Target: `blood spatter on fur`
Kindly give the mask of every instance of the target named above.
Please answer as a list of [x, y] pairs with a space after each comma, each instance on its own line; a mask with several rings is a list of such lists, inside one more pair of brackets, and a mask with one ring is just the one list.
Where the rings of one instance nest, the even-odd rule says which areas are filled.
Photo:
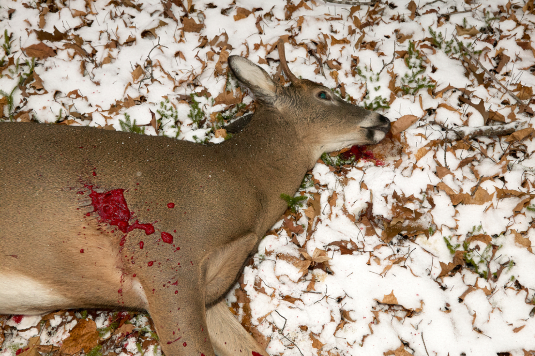
[[163, 242], [170, 244], [174, 243], [173, 242], [173, 236], [169, 233], [165, 232], [161, 232], [161, 237]]

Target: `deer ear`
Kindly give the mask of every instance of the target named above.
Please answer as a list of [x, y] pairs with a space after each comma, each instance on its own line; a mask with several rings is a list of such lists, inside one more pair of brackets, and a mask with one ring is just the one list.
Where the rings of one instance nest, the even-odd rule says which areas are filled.
[[238, 80], [252, 91], [257, 99], [267, 101], [271, 101], [274, 99], [276, 92], [276, 85], [268, 73], [259, 66], [250, 61], [249, 60], [239, 56], [230, 56], [227, 60], [232, 71]]

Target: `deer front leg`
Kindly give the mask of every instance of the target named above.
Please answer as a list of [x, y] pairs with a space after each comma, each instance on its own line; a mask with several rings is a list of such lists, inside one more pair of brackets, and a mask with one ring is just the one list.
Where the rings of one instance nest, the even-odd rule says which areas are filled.
[[205, 315], [204, 294], [203, 290], [198, 286], [188, 284], [187, 288], [182, 288], [175, 294], [176, 288], [163, 288], [161, 283], [151, 287], [155, 289], [146, 290], [148, 305], [148, 310], [154, 323], [160, 342], [161, 348], [165, 355], [170, 356], [188, 355], [189, 356], [215, 356], [209, 335]]
[[208, 329], [213, 348], [218, 356], [234, 356], [238, 355], [249, 356], [269, 356], [262, 346], [260, 346], [252, 336], [247, 332], [230, 311], [227, 306], [224, 300], [208, 308], [206, 319], [208, 325]]

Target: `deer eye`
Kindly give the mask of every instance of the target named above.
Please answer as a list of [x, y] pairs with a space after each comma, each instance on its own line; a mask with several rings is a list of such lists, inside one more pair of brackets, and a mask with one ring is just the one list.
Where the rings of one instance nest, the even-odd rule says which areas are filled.
[[328, 100], [329, 98], [328, 94], [326, 93], [328, 92], [322, 91], [320, 92], [319, 92], [317, 96], [319, 96], [317, 97], [324, 100]]

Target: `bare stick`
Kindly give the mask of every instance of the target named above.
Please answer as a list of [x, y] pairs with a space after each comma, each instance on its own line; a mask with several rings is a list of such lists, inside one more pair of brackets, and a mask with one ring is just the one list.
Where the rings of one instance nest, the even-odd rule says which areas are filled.
[[453, 36], [453, 37], [457, 43], [461, 48], [463, 56], [466, 56], [465, 52], [467, 53], [470, 58], [476, 62], [478, 66], [484, 70], [486, 74], [490, 76], [492, 80], [505, 90], [507, 94], [508, 94], [516, 100], [519, 105], [523, 106], [527, 106], [524, 102], [508, 89], [488, 70], [485, 67], [474, 54], [459, 41], [456, 36]]
[[350, 5], [354, 6], [357, 5], [373, 5], [381, 1], [377, 0], [365, 2], [356, 1], [348, 0], [323, 0], [327, 3], [339, 4]]
[[299, 79], [291, 72], [289, 68], [286, 60], [284, 47], [284, 43], [282, 39], [279, 39], [277, 47], [278, 47], [278, 51], [280, 59], [280, 63], [283, 71], [291, 82], [294, 84], [299, 82]]
[[498, 126], [483, 126], [472, 128], [468, 127], [464, 127], [455, 129], [449, 129], [446, 134], [446, 136], [443, 141], [447, 143], [461, 140], [466, 139], [471, 139], [475, 137], [484, 136], [492, 137], [493, 136], [503, 136], [511, 134], [517, 130], [522, 123], [515, 122], [506, 125]]
[[429, 355], [425, 342], [423, 334], [423, 332], [422, 330], [421, 336], [424, 346], [425, 350], [427, 355], [429, 356]]

